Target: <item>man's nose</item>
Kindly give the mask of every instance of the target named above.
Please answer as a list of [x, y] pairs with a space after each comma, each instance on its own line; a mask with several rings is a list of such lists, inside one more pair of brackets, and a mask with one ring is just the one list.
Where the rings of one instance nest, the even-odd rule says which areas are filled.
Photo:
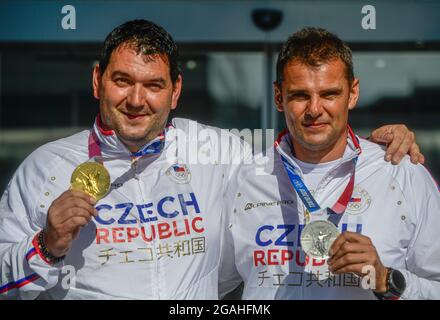
[[312, 117], [315, 118], [319, 117], [322, 113], [323, 108], [323, 104], [322, 106], [323, 101], [318, 97], [312, 97], [309, 102], [307, 113]]
[[127, 101], [130, 106], [135, 107], [140, 107], [144, 106], [145, 102], [145, 97], [143, 87], [141, 84], [135, 84], [131, 89], [127, 97]]

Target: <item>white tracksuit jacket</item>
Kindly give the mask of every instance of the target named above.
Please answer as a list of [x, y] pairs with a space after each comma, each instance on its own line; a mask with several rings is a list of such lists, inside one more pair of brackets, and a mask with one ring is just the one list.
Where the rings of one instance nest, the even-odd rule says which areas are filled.
[[[351, 273], [332, 277], [329, 273], [326, 261], [306, 258], [299, 241], [304, 224], [304, 207], [291, 184], [282, 162], [279, 151], [284, 153], [289, 162], [301, 171], [292, 158], [286, 134], [277, 149], [268, 150], [268, 161], [263, 167], [245, 166], [240, 169], [226, 202], [230, 204], [228, 229], [226, 233], [219, 287], [221, 296], [233, 289], [240, 281], [244, 281], [243, 299], [376, 299], [371, 290], [362, 289], [362, 280]], [[361, 153], [357, 162], [354, 192], [339, 226], [340, 231], [346, 230], [360, 233], [371, 238], [383, 264], [401, 271], [406, 279], [407, 286], [401, 299], [440, 299], [440, 194], [435, 182], [423, 166], [411, 164], [407, 156], [396, 166], [384, 161], [384, 149], [360, 138]], [[350, 177], [354, 148], [349, 140], [344, 156], [336, 166], [326, 174], [316, 189], [314, 195], [321, 208], [331, 207], [341, 195]]]
[[[203, 165], [180, 162], [185, 153], [191, 160], [201, 149], [201, 144], [194, 140], [183, 141], [180, 137], [168, 139], [177, 129], [185, 133], [195, 127], [198, 132], [207, 128], [215, 131], [220, 129], [203, 126], [186, 119], [174, 119], [166, 134], [165, 147], [161, 153], [140, 158], [136, 166], [132, 165], [129, 151], [114, 134], [104, 131], [95, 123], [94, 128], [100, 142], [103, 157], [120, 159], [103, 162], [111, 177], [111, 191], [95, 205], [100, 215], [83, 228], [63, 262], [50, 266], [40, 256], [33, 243], [36, 234], [46, 225], [47, 213], [52, 201], [69, 188], [71, 174], [78, 165], [88, 160], [88, 144], [89, 130], [47, 144], [37, 149], [23, 162], [14, 175], [2, 197], [0, 207], [0, 299], [16, 298], [27, 299], [39, 298], [50, 299], [218, 299], [218, 272], [222, 231], [224, 227], [222, 208], [224, 192], [236, 166], [217, 163]], [[242, 146], [238, 138], [231, 135], [232, 150], [221, 146], [221, 157], [229, 157]], [[204, 139], [204, 149], [218, 148], [218, 141]], [[177, 154], [176, 162], [170, 164], [168, 156]]]

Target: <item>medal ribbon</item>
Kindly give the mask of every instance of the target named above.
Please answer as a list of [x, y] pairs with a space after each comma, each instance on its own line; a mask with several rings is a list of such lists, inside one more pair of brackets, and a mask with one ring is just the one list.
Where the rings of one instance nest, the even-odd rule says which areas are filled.
[[[349, 136], [352, 140], [356, 148], [357, 156], [352, 160], [353, 166], [350, 179], [345, 189], [335, 204], [331, 208], [327, 208], [327, 213], [330, 215], [329, 220], [337, 226], [341, 219], [351, 198], [354, 189], [355, 171], [356, 163], [361, 150], [358, 141], [349, 125], [348, 130]], [[298, 173], [297, 169], [280, 153], [283, 164], [293, 187], [307, 209], [312, 214], [321, 210], [321, 208], [312, 195]], [[282, 132], [275, 144], [277, 147], [282, 137], [286, 132]]]

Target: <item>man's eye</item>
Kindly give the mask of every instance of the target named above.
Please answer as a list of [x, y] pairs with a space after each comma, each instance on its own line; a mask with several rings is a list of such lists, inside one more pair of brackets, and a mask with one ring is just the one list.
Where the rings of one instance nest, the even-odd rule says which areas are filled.
[[162, 85], [158, 83], [150, 83], [152, 84], [148, 84], [147, 87], [152, 90], [154, 91], [158, 91], [162, 89], [163, 89], [163, 85]]
[[299, 94], [294, 94], [290, 95], [290, 99], [297, 100], [304, 100], [308, 98], [309, 97], [305, 94], [297, 93]]
[[126, 86], [130, 85], [130, 81], [127, 79], [122, 78], [118, 78], [117, 80], [116, 78], [114, 82], [119, 86]]
[[338, 95], [338, 93], [332, 92], [328, 93], [326, 93], [322, 96], [327, 99], [332, 99], [337, 97]]

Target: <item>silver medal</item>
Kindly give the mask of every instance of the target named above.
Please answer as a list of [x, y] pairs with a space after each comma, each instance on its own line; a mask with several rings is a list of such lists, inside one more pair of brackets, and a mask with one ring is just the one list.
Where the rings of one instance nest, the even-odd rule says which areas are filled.
[[325, 259], [329, 257], [329, 250], [332, 244], [337, 237], [340, 233], [334, 224], [328, 221], [324, 220], [318, 220], [310, 223], [306, 225], [302, 232], [301, 237], [301, 245], [305, 253], [312, 258], [316, 259], [321, 260]]

